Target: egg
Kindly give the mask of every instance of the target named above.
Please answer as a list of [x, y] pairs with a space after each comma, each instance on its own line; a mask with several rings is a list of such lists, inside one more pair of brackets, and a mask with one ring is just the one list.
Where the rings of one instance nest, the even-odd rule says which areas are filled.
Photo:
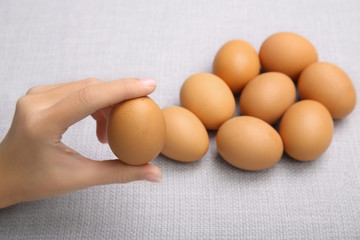
[[222, 79], [215, 75], [210, 73], [197, 73], [186, 79], [181, 88], [180, 93], [180, 104], [195, 114], [205, 126], [208, 130], [215, 130], [219, 128], [221, 124], [232, 117], [235, 112], [235, 99], [233, 94], [230, 89]]
[[279, 132], [284, 144], [285, 152], [290, 156], [297, 160], [306, 161], [314, 160], [324, 153], [329, 146], [331, 142], [333, 134], [333, 121], [330, 113], [325, 106], [318, 102], [313, 100], [303, 100], [294, 104], [286, 111], [281, 120], [279, 127]]
[[299, 75], [304, 68], [318, 60], [318, 55], [316, 50], [312, 43], [305, 38], [295, 33], [287, 32], [280, 32], [272, 35], [265, 40], [262, 44], [260, 48], [259, 54], [261, 63], [265, 71], [271, 71], [282, 72], [290, 77], [295, 80]]
[[122, 161], [131, 165], [141, 165], [151, 161], [158, 156], [164, 145], [166, 133], [166, 127], [164, 117], [158, 105], [149, 97], [142, 97], [138, 98], [127, 100], [117, 104], [112, 108], [108, 122], [107, 129], [107, 134], [109, 145], [113, 153]]
[[285, 74], [277, 72], [267, 72], [269, 73], [264, 73], [257, 76], [249, 82], [243, 90], [240, 97], [240, 107], [242, 114], [256, 117], [261, 119], [270, 124], [273, 124], [280, 119], [284, 112], [295, 102], [296, 94], [296, 90], [294, 82]]
[[344, 117], [351, 113], [355, 107], [356, 103], [356, 93], [353, 85], [347, 74], [340, 68], [332, 63], [324, 62], [318, 62], [312, 64], [305, 69], [301, 74], [298, 81], [298, 89], [301, 98], [315, 100], [321, 102], [330, 112], [334, 119], [339, 119]]
[[177, 161], [186, 162], [191, 162], [196, 161], [202, 158], [206, 153], [208, 149], [209, 145], [209, 139], [208, 134], [204, 126], [200, 120], [191, 112], [183, 107], [177, 106], [171, 106], [161, 109], [164, 116], [167, 130], [165, 140], [165, 144], [161, 152], [161, 153], [169, 158]]
[[277, 163], [280, 160], [283, 153], [283, 144], [281, 138], [274, 128], [263, 120], [250, 116], [239, 116], [226, 121], [219, 129], [216, 136], [216, 143], [220, 154], [224, 159], [226, 161], [233, 166], [241, 169], [254, 171], [266, 169], [271, 167]]
[[233, 92], [236, 93], [240, 92], [247, 83], [253, 78], [259, 74], [260, 70], [260, 62], [259, 57], [254, 47], [249, 43], [243, 40], [231, 40], [222, 46], [217, 53], [213, 62], [213, 73], [223, 79]]

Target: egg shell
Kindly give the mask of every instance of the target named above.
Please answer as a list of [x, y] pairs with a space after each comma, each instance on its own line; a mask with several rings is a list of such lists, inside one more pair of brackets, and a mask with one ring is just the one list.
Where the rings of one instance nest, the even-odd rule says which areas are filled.
[[317, 62], [307, 67], [301, 74], [298, 81], [298, 89], [301, 98], [315, 100], [321, 102], [330, 112], [334, 119], [339, 119], [344, 117], [351, 113], [355, 107], [356, 103], [356, 92], [351, 80], [343, 70], [334, 64], [326, 62]]
[[265, 71], [271, 71], [282, 72], [290, 77], [295, 80], [300, 74], [302, 70], [311, 64], [318, 60], [318, 55], [316, 50], [312, 43], [302, 36], [295, 33], [285, 32], [280, 32], [272, 35], [265, 40], [262, 44], [259, 53], [261, 63]]
[[295, 85], [291, 78], [282, 73], [276, 72], [267, 72], [269, 73], [264, 73], [257, 76], [249, 82], [243, 90], [240, 97], [240, 108], [243, 115], [248, 115], [260, 118], [270, 124], [273, 124], [280, 119], [283, 114], [294, 102], [296, 98], [296, 90]]
[[279, 128], [279, 132], [284, 144], [285, 152], [296, 160], [305, 161], [309, 161], [317, 158], [326, 151], [331, 142], [333, 134], [333, 120], [327, 108], [317, 101], [309, 100], [303, 100], [294, 104], [286, 111], [281, 120]]
[[223, 45], [219, 50], [216, 55], [213, 64], [213, 73], [223, 79], [234, 93], [240, 92], [247, 83], [253, 78], [259, 74], [260, 70], [260, 62], [259, 57], [254, 47], [249, 43], [243, 40], [231, 40]]
[[136, 99], [127, 100], [117, 104], [113, 107], [108, 121], [107, 130], [107, 134], [109, 145], [113, 153], [122, 161], [131, 165], [141, 165], [151, 161], [158, 156], [164, 145], [166, 130], [165, 121], [162, 112], [156, 103], [149, 97], [134, 98]]
[[224, 123], [219, 129], [216, 136], [216, 141], [219, 153], [224, 159], [226, 161], [233, 166], [241, 169], [254, 171], [266, 169], [271, 167], [277, 163], [280, 160], [283, 153], [283, 144], [279, 135], [273, 127], [260, 119], [250, 116], [240, 116], [231, 119]]
[[167, 131], [166, 132], [165, 144], [161, 152], [161, 153], [169, 158], [177, 161], [186, 162], [191, 162], [196, 161], [202, 158], [206, 153], [208, 149], [209, 145], [209, 139], [208, 134], [204, 126], [200, 120], [191, 112], [183, 107], [175, 106], [170, 106], [163, 109], [162, 110], [165, 119], [166, 127]]
[[195, 114], [205, 126], [208, 130], [215, 130], [219, 128], [221, 124], [232, 117], [235, 112], [235, 99], [233, 94], [230, 89], [222, 79], [215, 75], [210, 73], [198, 73], [189, 77], [182, 85], [180, 93], [180, 104]]

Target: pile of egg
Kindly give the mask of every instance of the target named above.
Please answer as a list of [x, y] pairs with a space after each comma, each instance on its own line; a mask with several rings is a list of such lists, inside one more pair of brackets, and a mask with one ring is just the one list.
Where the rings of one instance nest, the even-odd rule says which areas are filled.
[[[148, 97], [129, 100], [121, 103], [113, 108], [108, 125], [108, 138], [111, 149], [120, 160], [132, 165], [139, 165], [150, 161], [160, 153], [175, 161], [192, 162], [201, 159], [207, 152], [209, 145], [208, 130], [216, 131], [216, 142], [218, 151], [224, 160], [233, 166], [241, 169], [254, 171], [266, 169], [276, 164], [285, 152], [294, 159], [301, 161], [308, 161], [316, 159], [327, 150], [333, 137], [334, 119], [340, 119], [352, 112], [356, 103], [356, 94], [353, 84], [345, 72], [336, 65], [326, 62], [318, 62], [318, 54], [313, 45], [305, 38], [295, 33], [281, 32], [270, 36], [262, 43], [259, 54], [252, 45], [243, 40], [233, 40], [224, 44], [216, 54], [213, 64], [213, 73], [197, 73], [186, 79], [181, 88], [180, 95], [181, 106], [171, 106], [161, 109]], [[240, 116], [235, 116], [237, 98], [239, 93]]]

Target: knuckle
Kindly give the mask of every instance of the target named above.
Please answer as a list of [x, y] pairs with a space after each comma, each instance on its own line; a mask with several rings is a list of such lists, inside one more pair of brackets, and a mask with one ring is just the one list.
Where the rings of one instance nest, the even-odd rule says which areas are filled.
[[122, 173], [123, 174], [117, 174], [115, 173], [110, 176], [110, 181], [113, 183], [126, 183], [131, 182], [131, 179], [126, 174]]
[[40, 92], [42, 88], [41, 86], [33, 86], [35, 87], [31, 87], [26, 93], [26, 95], [31, 95], [36, 94]]
[[18, 100], [16, 104], [15, 118], [20, 122], [21, 126], [21, 128], [27, 136], [33, 136], [31, 137], [37, 136], [39, 131], [38, 130], [42, 127], [41, 118], [41, 113], [37, 112], [36, 108], [33, 103], [32, 98], [30, 95], [25, 95]]
[[82, 83], [83, 87], [78, 91], [77, 98], [77, 99], [81, 105], [82, 104], [88, 105], [93, 103], [94, 99], [94, 94], [92, 86], [97, 84], [102, 83], [102, 81], [98, 79], [94, 78], [88, 78], [82, 81]]
[[134, 86], [135, 80], [137, 79], [130, 78], [126, 78], [128, 79], [123, 79], [121, 82], [122, 88], [126, 89], [128, 90], [133, 88]]
[[102, 81], [96, 78], [88, 78], [83, 80], [84, 86], [87, 86], [97, 84], [102, 83]]
[[40, 117], [36, 115], [32, 114], [27, 114], [29, 115], [25, 115], [21, 120], [22, 121], [21, 128], [24, 135], [26, 137], [33, 139], [41, 138], [41, 135], [43, 131], [40, 131], [42, 127], [43, 129], [43, 124], [41, 121]]
[[94, 99], [94, 95], [92, 90], [93, 89], [89, 87], [85, 87], [78, 91], [77, 98], [78, 102], [82, 105], [88, 105], [93, 103]]
[[110, 178], [109, 182], [112, 184], [124, 183], [128, 183], [133, 181], [135, 181], [130, 178], [130, 177], [123, 175], [115, 175], [115, 173], [112, 177], [111, 175]]
[[113, 164], [117, 163], [116, 164], [113, 169], [116, 169], [116, 171], [112, 171], [104, 177], [108, 178], [107, 179], [107, 182], [112, 183], [127, 183], [133, 181], [134, 181], [132, 174], [130, 172], [132, 171], [126, 171], [129, 170], [127, 165], [124, 163], [116, 161]]
[[24, 129], [29, 135], [34, 136], [38, 135], [39, 132], [38, 129], [41, 125], [38, 118], [37, 117], [29, 116], [28, 117], [24, 119], [23, 129], [24, 127]]
[[122, 97], [123, 99], [127, 99], [131, 97], [137, 90], [138, 85], [136, 83], [135, 79], [123, 79], [119, 85], [119, 90], [118, 88], [119, 93]]
[[19, 111], [23, 111], [27, 112], [30, 108], [30, 99], [29, 95], [26, 95], [22, 97], [17, 100], [16, 105], [16, 109]]

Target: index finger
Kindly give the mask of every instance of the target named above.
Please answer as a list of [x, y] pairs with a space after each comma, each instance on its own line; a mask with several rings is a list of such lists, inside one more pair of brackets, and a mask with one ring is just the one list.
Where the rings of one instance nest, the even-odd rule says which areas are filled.
[[156, 85], [156, 81], [152, 79], [132, 79], [123, 79], [87, 86], [71, 94], [51, 107], [47, 110], [48, 122], [62, 129], [66, 129], [77, 122], [98, 110], [128, 99], [144, 96], [149, 94], [154, 91]]

